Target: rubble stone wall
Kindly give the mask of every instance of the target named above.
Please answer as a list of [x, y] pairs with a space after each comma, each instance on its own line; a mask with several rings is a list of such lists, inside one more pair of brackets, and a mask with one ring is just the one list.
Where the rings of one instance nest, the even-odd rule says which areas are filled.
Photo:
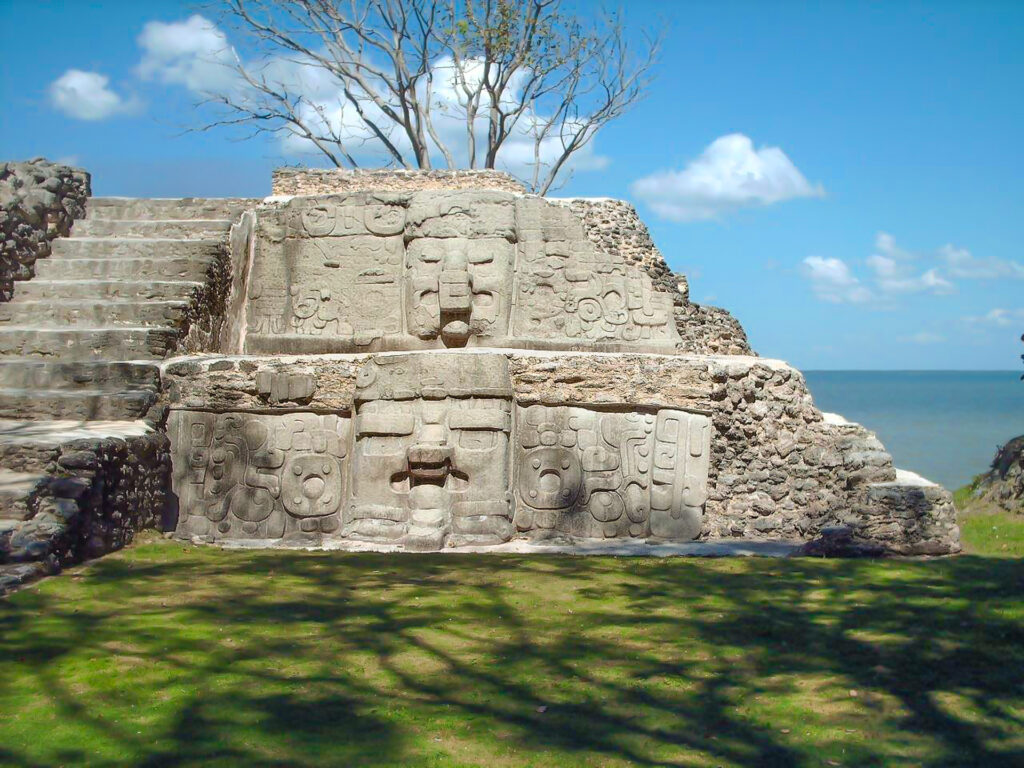
[[691, 354], [717, 354], [754, 355], [741, 324], [724, 309], [690, 303], [687, 277], [672, 271], [634, 207], [626, 201], [604, 198], [548, 198], [553, 202], [568, 206], [581, 221], [587, 238], [602, 252], [620, 255], [627, 263], [642, 269], [650, 276], [656, 289], [672, 295], [677, 329], [682, 340], [681, 351]]
[[73, 221], [84, 216], [86, 201], [90, 194], [90, 175], [85, 171], [38, 158], [25, 162], [9, 162], [0, 164], [0, 302], [11, 299], [14, 281], [29, 279], [34, 275], [34, 266], [37, 259], [49, 256], [51, 240], [68, 235]]
[[180, 354], [220, 351], [225, 348], [223, 344], [231, 323], [231, 317], [228, 311], [237, 272], [244, 269], [246, 265], [237, 263], [234, 258], [233, 243], [225, 243], [218, 251], [215, 259], [211, 261], [201, 285], [194, 290], [179, 325], [183, 332], [178, 338], [175, 351]]
[[34, 490], [24, 499], [23, 520], [6, 527], [0, 535], [0, 563], [41, 562], [52, 571], [81, 560], [95, 557], [120, 548], [131, 542], [138, 531], [159, 526], [168, 504], [170, 465], [169, 440], [161, 431], [139, 435], [77, 439], [55, 446], [23, 452], [23, 456], [32, 459], [29, 469], [46, 472]]
[[301, 196], [370, 191], [412, 192], [423, 190], [497, 190], [521, 194], [526, 193], [522, 183], [506, 172], [494, 170], [366, 170], [291, 168], [278, 168], [273, 172], [272, 191], [273, 196]]

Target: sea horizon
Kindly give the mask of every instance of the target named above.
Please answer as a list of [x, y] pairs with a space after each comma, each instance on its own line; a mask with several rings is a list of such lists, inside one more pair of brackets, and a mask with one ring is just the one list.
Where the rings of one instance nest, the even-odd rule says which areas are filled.
[[1024, 385], [1020, 370], [932, 369], [808, 369], [804, 374], [817, 407], [823, 411], [837, 413], [875, 433], [893, 456], [896, 466], [917, 473], [952, 490], [967, 484], [975, 476], [987, 471], [998, 447], [1024, 432]]

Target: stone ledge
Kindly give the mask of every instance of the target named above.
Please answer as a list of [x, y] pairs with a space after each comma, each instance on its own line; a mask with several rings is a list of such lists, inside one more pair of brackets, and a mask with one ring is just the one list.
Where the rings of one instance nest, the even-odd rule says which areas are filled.
[[483, 189], [496, 189], [524, 195], [526, 191], [522, 183], [506, 172], [490, 169], [462, 170], [342, 169], [281, 168], [274, 170], [272, 180], [272, 196], [289, 196], [339, 194], [361, 191], [397, 191]]
[[[528, 539], [515, 539], [500, 545], [448, 547], [430, 554], [506, 554], [641, 557], [790, 557], [798, 552], [802, 543], [789, 541], [738, 541], [732, 540], [685, 542], [662, 542], [639, 540], [576, 539], [572, 540], [532, 541]], [[206, 542], [197, 537], [188, 540], [197, 545], [209, 544], [228, 549], [259, 549], [266, 548], [314, 551], [361, 552], [407, 554], [425, 554], [401, 546], [348, 540], [326, 539], [316, 544], [276, 539], [222, 539], [215, 542]]]

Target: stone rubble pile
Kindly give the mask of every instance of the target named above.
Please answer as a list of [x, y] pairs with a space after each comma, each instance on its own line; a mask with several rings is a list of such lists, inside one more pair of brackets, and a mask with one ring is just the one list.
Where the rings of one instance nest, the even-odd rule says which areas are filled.
[[1010, 441], [999, 448], [988, 472], [981, 477], [972, 494], [972, 504], [993, 505], [1011, 512], [1024, 513], [1024, 434]]
[[0, 163], [0, 301], [10, 300], [14, 282], [33, 278], [35, 261], [49, 256], [51, 243], [55, 238], [67, 236], [74, 220], [84, 215], [86, 201], [90, 194], [90, 175], [82, 170], [36, 158], [30, 161]]

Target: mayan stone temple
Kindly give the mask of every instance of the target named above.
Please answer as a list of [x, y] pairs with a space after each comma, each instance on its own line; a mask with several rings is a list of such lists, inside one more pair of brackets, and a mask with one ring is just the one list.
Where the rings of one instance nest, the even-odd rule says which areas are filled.
[[816, 409], [800, 373], [785, 363], [754, 355], [739, 324], [723, 310], [690, 303], [686, 278], [671, 271], [629, 203], [604, 199], [555, 199], [527, 195], [514, 179], [498, 172], [278, 171], [266, 200], [88, 198], [89, 177], [81, 171], [37, 162], [4, 166], [4, 303], [0, 304], [0, 463], [3, 467], [0, 558], [23, 571], [54, 567], [121, 546], [142, 528], [156, 528], [188, 540], [250, 546], [291, 546], [414, 551], [619, 544], [642, 550], [665, 543], [741, 541], [803, 544], [802, 553], [845, 547], [873, 553], [944, 554], [960, 549], [954, 510], [947, 491], [894, 466], [882, 444], [862, 427]]

